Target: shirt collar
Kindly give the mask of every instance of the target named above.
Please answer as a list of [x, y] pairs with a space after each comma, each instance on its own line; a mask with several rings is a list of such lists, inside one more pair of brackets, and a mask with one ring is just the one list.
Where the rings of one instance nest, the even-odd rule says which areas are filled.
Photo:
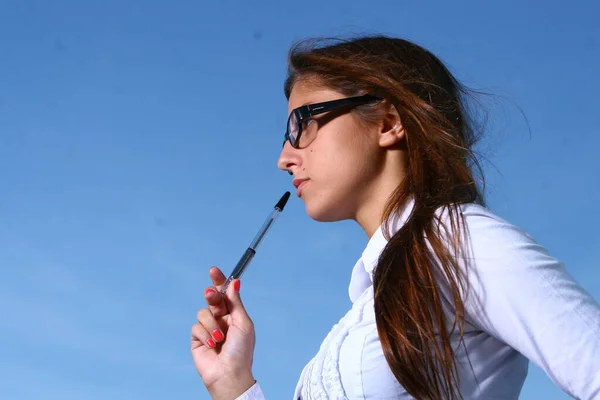
[[[349, 287], [349, 295], [353, 304], [363, 292], [373, 284], [373, 276], [374, 270], [377, 265], [379, 257], [388, 242], [384, 235], [382, 223], [377, 229], [368, 242], [360, 258], [356, 263], [352, 271]], [[409, 216], [415, 202], [410, 199], [406, 206], [396, 214], [398, 218], [393, 218], [389, 226], [392, 231], [390, 236], [397, 232], [405, 223]]]

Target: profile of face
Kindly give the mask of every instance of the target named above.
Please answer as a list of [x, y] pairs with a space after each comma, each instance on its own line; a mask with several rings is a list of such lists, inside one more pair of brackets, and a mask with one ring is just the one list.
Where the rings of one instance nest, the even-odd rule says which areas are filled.
[[[303, 125], [301, 148], [294, 148], [289, 141], [285, 142], [278, 161], [278, 167], [293, 174], [298, 196], [304, 201], [307, 213], [314, 220], [328, 222], [357, 218], [374, 198], [381, 198], [382, 192], [394, 190], [401, 178], [402, 172], [403, 156], [397, 153], [398, 143], [402, 140], [404, 132], [396, 112], [383, 113], [380, 123], [367, 123], [361, 120], [356, 113], [341, 109], [328, 112], [312, 117]], [[300, 106], [340, 99], [348, 97], [335, 90], [301, 79], [293, 86], [288, 103], [288, 113]]]

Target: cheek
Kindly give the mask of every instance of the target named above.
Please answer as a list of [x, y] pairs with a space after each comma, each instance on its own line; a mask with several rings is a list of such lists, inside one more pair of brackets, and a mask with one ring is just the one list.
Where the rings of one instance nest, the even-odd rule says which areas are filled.
[[[327, 156], [315, 158], [314, 181], [306, 187], [304, 199], [307, 214], [313, 219], [320, 222], [332, 222], [351, 218], [355, 214], [365, 189], [365, 178], [359, 160], [351, 158], [352, 154], [342, 153], [331, 155], [327, 153], [321, 153]], [[319, 150], [315, 150], [311, 155], [320, 156]]]
[[335, 187], [354, 185], [361, 186], [367, 181], [372, 179], [379, 163], [377, 159], [380, 155], [376, 132], [368, 130], [357, 122], [353, 116], [347, 115], [335, 120], [324, 126], [310, 148], [306, 155], [307, 167], [307, 172], [311, 175], [325, 183]]
[[328, 193], [328, 197], [332, 196], [346, 198], [361, 188], [368, 181], [372, 179], [373, 172], [371, 167], [370, 156], [368, 147], [361, 147], [352, 142], [346, 142], [345, 145], [335, 146], [326, 149], [324, 148], [314, 149], [309, 155], [315, 162], [310, 165], [315, 167], [314, 173], [319, 182], [320, 189]]
[[305, 155], [306, 171], [313, 181], [306, 189], [304, 199], [308, 215], [318, 221], [334, 221], [349, 218], [354, 214], [364, 194], [369, 191], [370, 185], [376, 178], [376, 170], [378, 150], [369, 139], [364, 132], [353, 130], [337, 130], [329, 131], [315, 142], [313, 148], [307, 148]]

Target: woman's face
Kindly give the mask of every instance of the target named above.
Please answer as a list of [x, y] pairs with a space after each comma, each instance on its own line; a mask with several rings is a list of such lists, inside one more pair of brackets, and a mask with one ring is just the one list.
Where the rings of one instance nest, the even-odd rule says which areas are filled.
[[[278, 161], [278, 167], [293, 174], [298, 196], [304, 201], [308, 215], [315, 220], [327, 222], [349, 219], [355, 219], [361, 208], [373, 196], [375, 187], [380, 181], [386, 165], [387, 153], [384, 139], [382, 142], [382, 127], [375, 124], [368, 125], [360, 121], [355, 113], [348, 111], [333, 111], [315, 117], [313, 122], [308, 124], [302, 134], [310, 144], [299, 149], [293, 148], [289, 142], [285, 143]], [[338, 99], [347, 97], [336, 91], [309, 82], [300, 80], [292, 89], [288, 104], [288, 113], [294, 109], [304, 105]]]

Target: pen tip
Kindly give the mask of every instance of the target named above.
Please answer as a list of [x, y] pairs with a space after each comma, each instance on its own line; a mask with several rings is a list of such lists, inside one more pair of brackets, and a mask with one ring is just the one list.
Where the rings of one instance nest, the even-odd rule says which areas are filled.
[[282, 212], [290, 196], [290, 192], [288, 191], [286, 191], [280, 199], [275, 206], [275, 208], [279, 209]]

